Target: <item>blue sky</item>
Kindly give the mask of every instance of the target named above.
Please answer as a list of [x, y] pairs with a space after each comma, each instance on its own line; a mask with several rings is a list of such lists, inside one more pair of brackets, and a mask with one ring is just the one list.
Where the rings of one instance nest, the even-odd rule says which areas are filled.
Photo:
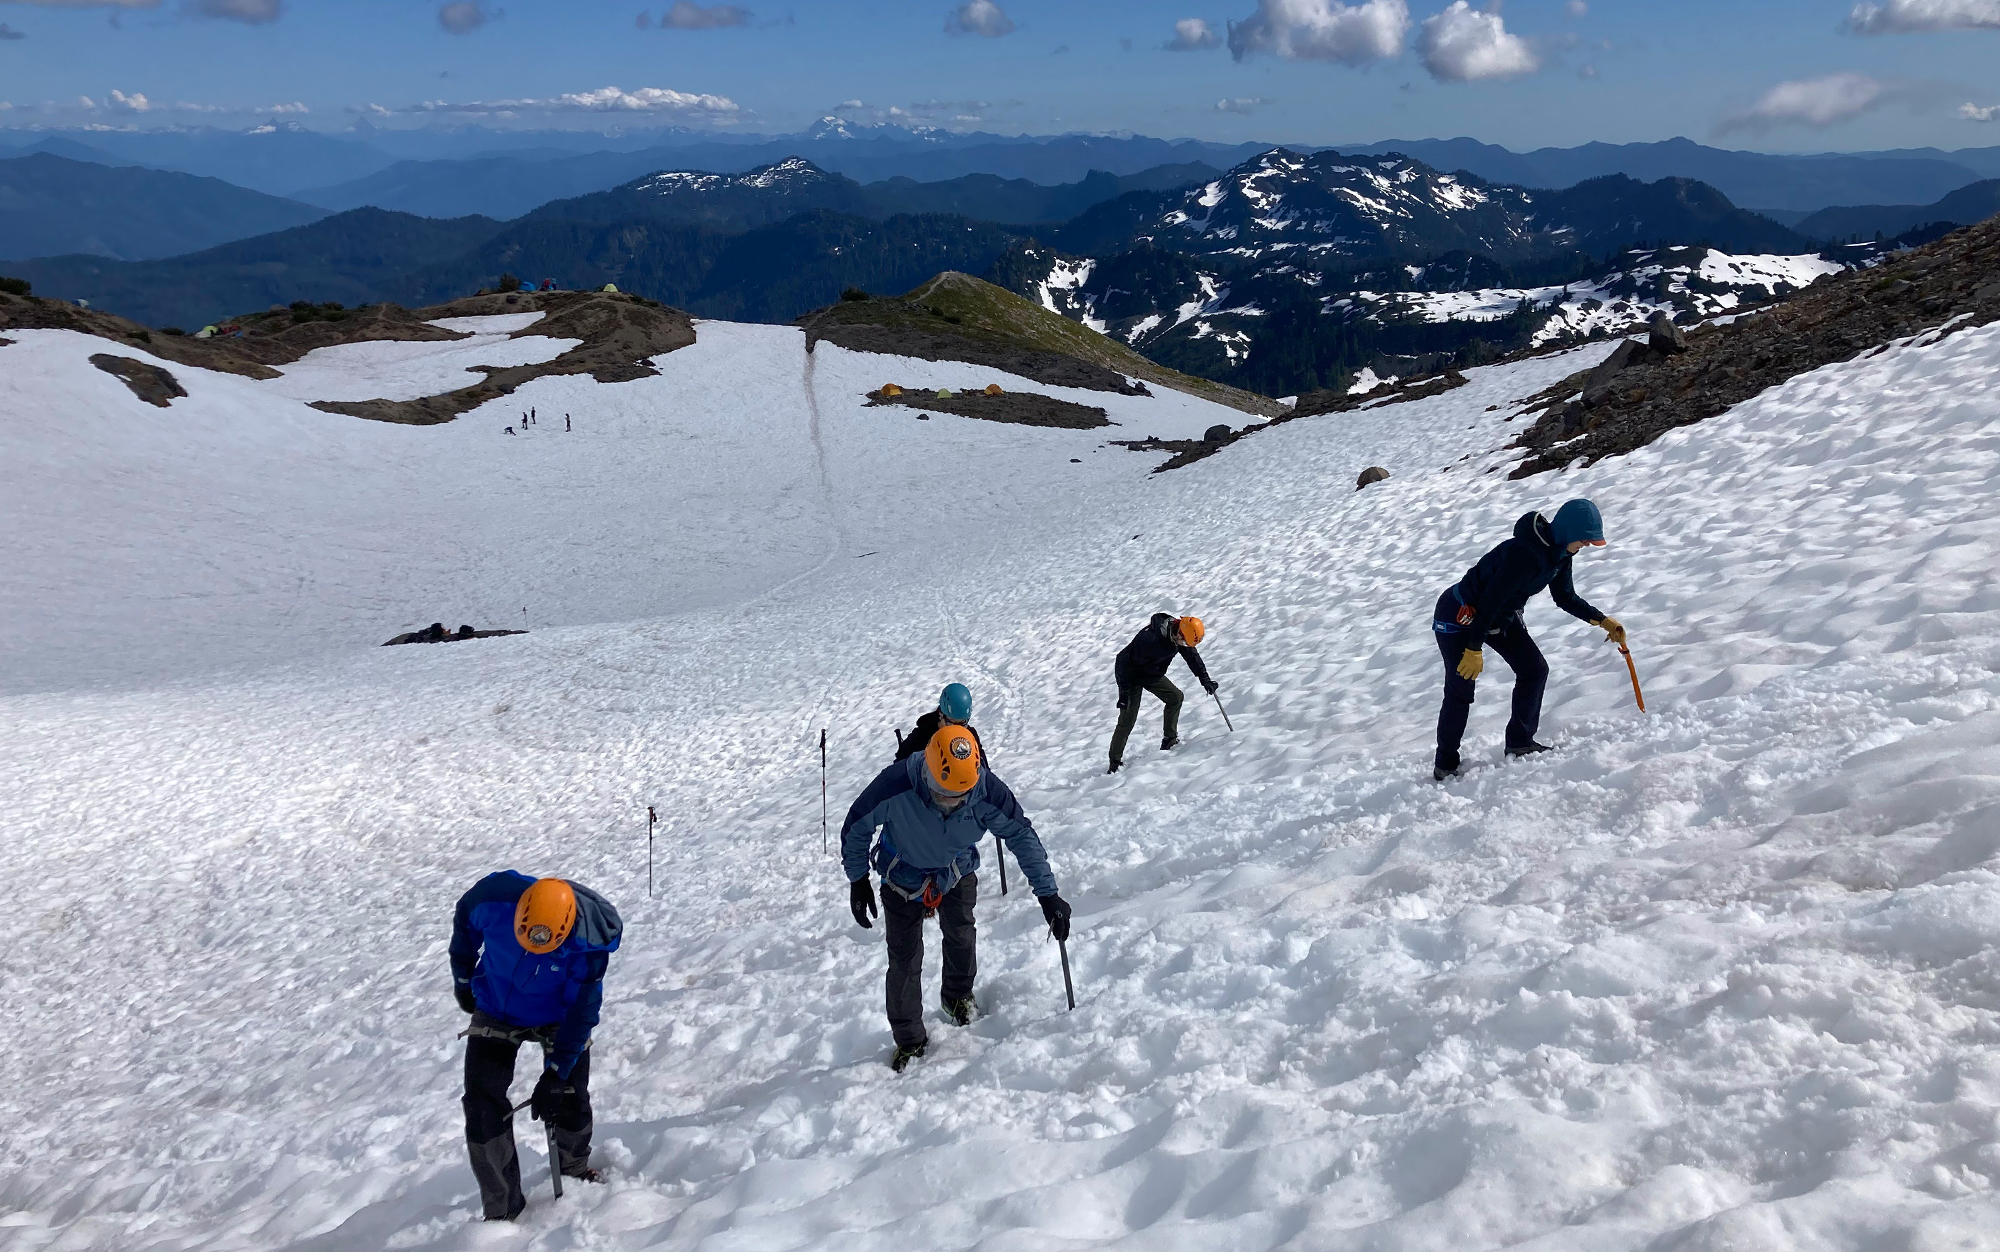
[[2000, 0], [1505, 0], [1504, 7], [1453, 0], [1242, 0], [1162, 4], [1123, 0], [817, 0], [780, 6], [583, 0], [0, 0], [0, 126], [238, 124], [284, 109], [306, 125], [338, 131], [365, 114], [382, 126], [467, 121], [526, 127], [680, 124], [773, 132], [795, 130], [828, 111], [1004, 132], [1110, 131], [1211, 139], [1325, 143], [1466, 135], [1516, 148], [1687, 137], [1731, 146], [1781, 151], [2000, 145], [2000, 75]]

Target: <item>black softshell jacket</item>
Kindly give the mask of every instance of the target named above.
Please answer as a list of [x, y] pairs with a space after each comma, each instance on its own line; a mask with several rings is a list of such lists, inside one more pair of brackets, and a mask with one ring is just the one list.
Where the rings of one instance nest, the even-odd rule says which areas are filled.
[[1517, 521], [1513, 537], [1495, 546], [1453, 588], [1460, 603], [1475, 610], [1473, 622], [1457, 629], [1479, 642], [1519, 617], [1528, 599], [1547, 587], [1558, 608], [1586, 622], [1598, 621], [1605, 615], [1576, 594], [1572, 578], [1573, 555], [1553, 544], [1546, 519], [1532, 511]]
[[1150, 621], [1117, 656], [1115, 669], [1116, 681], [1121, 689], [1133, 688], [1163, 677], [1177, 654], [1185, 660], [1191, 672], [1206, 686], [1211, 680], [1204, 663], [1195, 648], [1178, 646], [1169, 641], [1163, 630], [1165, 624], [1174, 620], [1170, 615], [1157, 612]]

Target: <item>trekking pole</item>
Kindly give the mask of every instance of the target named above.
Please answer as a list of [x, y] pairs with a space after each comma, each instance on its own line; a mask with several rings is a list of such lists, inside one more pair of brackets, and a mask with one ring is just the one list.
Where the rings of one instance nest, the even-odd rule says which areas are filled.
[[654, 831], [657, 820], [654, 806], [648, 806], [648, 897], [652, 897], [654, 889], [653, 859], [654, 843]]
[[1058, 941], [1066, 995], [1069, 1010], [1073, 1011], [1076, 1006], [1071, 972], [1067, 952], [1066, 940], [1060, 938]]
[[1218, 710], [1224, 718], [1226, 725], [1231, 733], [1233, 733], [1233, 723], [1231, 723], [1219, 697], [1219, 692], [1210, 692], [1218, 706]]
[[820, 752], [822, 759], [822, 850], [823, 854], [828, 851], [827, 818], [827, 730], [823, 727], [820, 738]]
[[1628, 667], [1637, 706], [1641, 712], [1645, 712], [1643, 697], [1634, 662], [1628, 647], [1620, 643], [1619, 649]]
[[1002, 896], [1006, 895], [1008, 890], [1005, 867], [1004, 851], [999, 835], [995, 833], [996, 862], [998, 866]]

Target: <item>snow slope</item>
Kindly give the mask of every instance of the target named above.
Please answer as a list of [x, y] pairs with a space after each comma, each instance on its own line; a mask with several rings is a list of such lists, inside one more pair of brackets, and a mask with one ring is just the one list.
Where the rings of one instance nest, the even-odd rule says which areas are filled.
[[[146, 687], [19, 694], [0, 700], [0, 786], [9, 797], [8, 881], [37, 885], [0, 983], [16, 1027], [0, 1035], [0, 1248], [1405, 1249], [1995, 1248], [2000, 1160], [2000, 515], [2000, 326], [1820, 370], [1624, 459], [1516, 483], [1504, 479], [1510, 406], [1606, 349], [1469, 372], [1471, 385], [1426, 401], [1281, 425], [1172, 475], [1111, 473], [950, 530], [950, 559], [751, 559], [767, 576], [683, 611], [476, 643], [349, 652]], [[1032, 901], [982, 875], [981, 1020], [962, 1032], [932, 1018], [933, 1054], [901, 1078], [886, 1070], [879, 934], [850, 925], [838, 868], [820, 851], [813, 739], [830, 725], [835, 819], [938, 685], [970, 682], [983, 736], [1040, 827], [1076, 916], [1074, 1014]], [[458, 1119], [459, 1048], [443, 953], [455, 894], [496, 865], [575, 876], [617, 900], [629, 921], [595, 1044], [596, 1134], [611, 1181], [550, 1204], [534, 1135], [523, 1135], [532, 1206], [516, 1228], [480, 1225]], [[1500, 691], [1475, 709], [1467, 777], [1441, 788], [1426, 777], [1439, 667], [1426, 624], [1431, 600], [1523, 511], [1586, 492], [1603, 503], [1613, 545], [1581, 558], [1580, 589], [1631, 626], [1652, 714], [1637, 714], [1617, 654], [1540, 601], [1529, 614], [1555, 669], [1545, 727], [1559, 754], [1499, 766]], [[1179, 752], [1135, 752], [1129, 771], [1104, 777], [1112, 653], [1154, 608], [1201, 612], [1236, 732], [1191, 700]], [[873, 515], [932, 517], [940, 479], [867, 477], [939, 433], [850, 413], [821, 428], [832, 518], [851, 541]], [[760, 486], [793, 476], [797, 420], [747, 435]], [[121, 574], [73, 593], [105, 619], [151, 601], [154, 583]], [[352, 430], [289, 417], [283, 430], [319, 455], [360, 457]], [[475, 448], [480, 417], [460, 423], [467, 482], [545, 446]], [[76, 473], [79, 507], [113, 508], [130, 475]], [[645, 897], [644, 805], [662, 813], [657, 895]], [[183, 517], [196, 548], [229, 534], [219, 514]], [[121, 468], [129, 461], [78, 436], [63, 455]], [[1394, 477], [1357, 494], [1351, 474], [1373, 463]], [[56, 376], [70, 344], [28, 345]], [[356, 583], [322, 582], [328, 613]]]
[[[87, 364], [104, 342], [67, 331], [22, 331], [0, 354], [0, 531], [14, 538], [17, 559], [0, 568], [0, 690], [59, 689], [83, 681], [157, 678], [240, 661], [283, 660], [371, 646], [437, 619], [489, 628], [618, 621], [740, 601], [838, 558], [893, 563], [925, 541], [913, 503], [949, 504], [962, 525], [980, 527], [1061, 504], [1078, 490], [1145, 477], [1157, 461], [1105, 445], [1113, 438], [1194, 438], [1212, 424], [1242, 425], [1243, 414], [1175, 392], [1140, 398], [1043, 386], [972, 365], [853, 355], [831, 345], [809, 358], [797, 329], [705, 322], [694, 345], [658, 359], [659, 376], [606, 387], [585, 376], [543, 378], [441, 427], [403, 427], [319, 412], [303, 400], [416, 397], [468, 385], [467, 366], [522, 364], [558, 356], [573, 341], [507, 337], [535, 315], [452, 320], [472, 341], [363, 343], [318, 350], [267, 382], [171, 365], [190, 395], [165, 411], [140, 402], [116, 379]], [[912, 386], [961, 388], [995, 381], [1104, 408], [1119, 426], [1093, 431], [1035, 430], [864, 405], [864, 393], [890, 380]], [[505, 434], [533, 406], [538, 425]]]

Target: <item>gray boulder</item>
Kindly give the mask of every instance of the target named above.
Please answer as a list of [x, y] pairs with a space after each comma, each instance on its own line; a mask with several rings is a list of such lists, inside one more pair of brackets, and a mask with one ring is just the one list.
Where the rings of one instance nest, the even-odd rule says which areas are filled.
[[1203, 441], [1212, 444], [1225, 442], [1231, 438], [1234, 433], [1230, 427], [1224, 424], [1217, 424], [1209, 428], [1204, 432]]
[[1674, 355], [1688, 351], [1688, 342], [1685, 334], [1665, 311], [1657, 312], [1649, 325], [1648, 347], [1654, 352], [1663, 355]]
[[1356, 490], [1360, 490], [1374, 483], [1388, 479], [1391, 475], [1385, 468], [1378, 466], [1372, 466], [1363, 470], [1358, 476]]

